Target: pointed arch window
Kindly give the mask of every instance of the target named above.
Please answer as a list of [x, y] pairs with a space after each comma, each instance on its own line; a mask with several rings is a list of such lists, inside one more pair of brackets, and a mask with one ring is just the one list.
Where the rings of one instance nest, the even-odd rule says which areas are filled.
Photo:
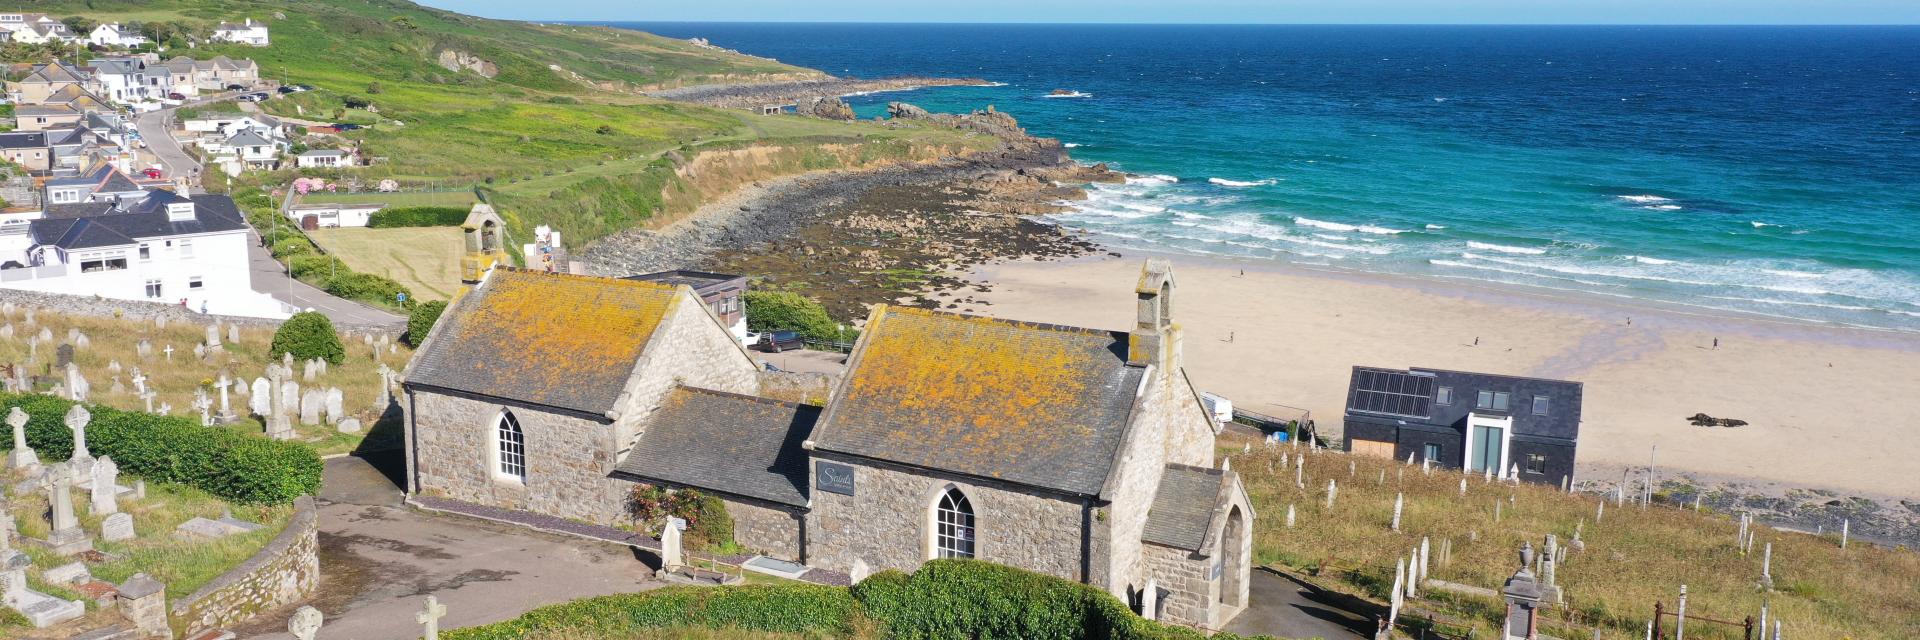
[[936, 510], [936, 558], [974, 558], [976, 545], [975, 526], [975, 512], [967, 497], [957, 488], [950, 488], [940, 496]]
[[525, 438], [523, 430], [514, 415], [508, 411], [502, 411], [497, 423], [496, 434], [498, 468], [499, 474], [505, 477], [524, 481], [526, 476]]

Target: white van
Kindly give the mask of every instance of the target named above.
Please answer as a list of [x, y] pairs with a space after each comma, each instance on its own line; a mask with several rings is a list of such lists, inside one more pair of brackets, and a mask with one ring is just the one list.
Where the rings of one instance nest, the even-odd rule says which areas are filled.
[[1205, 408], [1217, 423], [1223, 424], [1233, 421], [1233, 406], [1230, 400], [1212, 393], [1202, 392], [1201, 398]]

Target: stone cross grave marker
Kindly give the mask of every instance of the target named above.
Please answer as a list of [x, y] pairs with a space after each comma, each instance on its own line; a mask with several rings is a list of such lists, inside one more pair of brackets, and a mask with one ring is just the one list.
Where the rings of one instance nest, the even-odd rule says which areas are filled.
[[158, 394], [151, 390], [141, 392], [138, 397], [144, 401], [146, 413], [154, 413], [154, 409], [153, 400]]
[[446, 615], [446, 607], [438, 603], [437, 598], [429, 594], [422, 610], [416, 614], [416, 621], [424, 626], [424, 640], [438, 640], [438, 621]]
[[311, 606], [302, 606], [290, 617], [287, 627], [289, 633], [299, 640], [313, 640], [322, 626], [324, 617], [320, 611]]
[[71, 495], [72, 472], [70, 463], [56, 463], [50, 471], [46, 485], [50, 495], [52, 532], [46, 540], [56, 553], [69, 556], [93, 548], [74, 511]]
[[169, 344], [163, 350], [167, 361], [171, 362], [171, 355], [175, 349]]
[[29, 420], [29, 415], [16, 406], [11, 408], [7, 417], [7, 423], [12, 428], [13, 442], [13, 448], [8, 457], [8, 465], [10, 469], [19, 470], [30, 470], [39, 466], [39, 462], [36, 451], [28, 445], [25, 433], [25, 427]]
[[84, 463], [85, 467], [77, 470], [84, 473], [90, 471], [93, 458], [88, 448], [85, 431], [91, 419], [91, 413], [82, 405], [76, 404], [71, 407], [64, 417], [65, 425], [72, 431], [73, 445], [72, 455], [70, 460], [77, 465]]

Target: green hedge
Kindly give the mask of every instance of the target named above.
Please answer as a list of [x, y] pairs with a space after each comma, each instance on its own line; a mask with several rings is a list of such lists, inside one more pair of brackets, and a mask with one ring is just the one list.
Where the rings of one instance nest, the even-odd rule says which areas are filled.
[[[123, 471], [153, 482], [169, 482], [192, 486], [232, 502], [248, 504], [286, 504], [303, 495], [316, 494], [321, 484], [323, 464], [312, 448], [293, 442], [280, 442], [228, 429], [206, 427], [189, 418], [117, 410], [106, 406], [88, 405], [92, 418], [87, 429], [88, 448], [94, 456], [111, 456]], [[72, 434], [63, 421], [74, 402], [51, 396], [35, 394], [0, 394], [0, 413], [17, 406], [31, 416], [26, 428], [28, 441], [44, 462], [68, 459], [72, 453]], [[11, 448], [11, 438], [0, 439], [0, 447]]]
[[470, 210], [456, 207], [432, 206], [383, 208], [370, 215], [367, 227], [376, 228], [454, 226], [462, 225]]
[[846, 588], [798, 584], [790, 585], [762, 585], [718, 588], [671, 587], [645, 592], [584, 599], [536, 609], [514, 619], [495, 624], [440, 632], [444, 640], [518, 640], [530, 637], [614, 637], [633, 630], [691, 626], [718, 628], [729, 627], [779, 633], [810, 633], [837, 636], [848, 634], [858, 606]]
[[291, 353], [295, 359], [303, 361], [317, 358], [336, 365], [345, 362], [345, 349], [329, 318], [315, 310], [294, 314], [276, 330], [270, 346], [269, 356], [278, 360], [283, 354]]
[[448, 302], [436, 300], [422, 303], [416, 306], [409, 315], [406, 332], [402, 336], [402, 341], [412, 347], [418, 348], [430, 333], [432, 329], [447, 307]]
[[852, 588], [799, 585], [724, 587], [674, 587], [650, 592], [585, 599], [535, 610], [512, 621], [442, 633], [449, 640], [501, 640], [531, 637], [618, 637], [638, 630], [689, 626], [769, 632], [845, 634], [867, 620], [879, 625], [887, 638], [939, 640], [1015, 639], [1232, 640], [1240, 637], [1229, 633], [1209, 635], [1194, 629], [1148, 621], [1134, 614], [1117, 598], [1089, 585], [983, 561], [947, 559], [928, 562], [912, 575], [891, 571], [876, 573]]

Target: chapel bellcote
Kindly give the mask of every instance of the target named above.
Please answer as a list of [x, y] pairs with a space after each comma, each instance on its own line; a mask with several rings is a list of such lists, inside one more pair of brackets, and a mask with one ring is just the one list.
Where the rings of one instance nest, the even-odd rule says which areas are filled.
[[1137, 366], [1154, 365], [1164, 368], [1177, 367], [1177, 338], [1172, 320], [1172, 294], [1174, 285], [1171, 264], [1163, 259], [1149, 259], [1144, 263], [1136, 289], [1137, 303], [1136, 325], [1129, 333], [1128, 364]]
[[467, 284], [477, 284], [496, 264], [503, 264], [508, 260], [504, 247], [504, 223], [490, 206], [484, 203], [475, 203], [462, 226], [466, 252], [461, 261], [462, 281]]

